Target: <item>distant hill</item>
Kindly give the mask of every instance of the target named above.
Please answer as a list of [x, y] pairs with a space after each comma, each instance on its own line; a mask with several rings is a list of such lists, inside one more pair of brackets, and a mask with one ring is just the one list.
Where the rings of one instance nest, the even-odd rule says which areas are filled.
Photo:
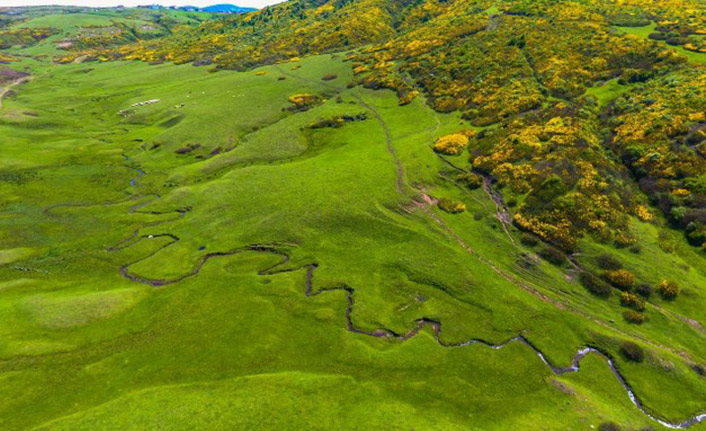
[[223, 12], [240, 13], [249, 12], [257, 10], [256, 8], [242, 7], [237, 6], [230, 4], [218, 4], [199, 9], [202, 11], [211, 12]]

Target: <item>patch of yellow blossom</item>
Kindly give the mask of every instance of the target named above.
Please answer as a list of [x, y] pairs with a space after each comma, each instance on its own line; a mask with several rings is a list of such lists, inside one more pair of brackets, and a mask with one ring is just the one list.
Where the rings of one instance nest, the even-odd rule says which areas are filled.
[[443, 136], [437, 139], [434, 145], [434, 151], [449, 155], [457, 155], [462, 153], [469, 144], [469, 137], [462, 133], [455, 133], [449, 135]]
[[653, 216], [649, 211], [644, 205], [638, 205], [636, 208], [636, 214], [638, 218], [639, 219], [644, 222], [647, 222], [653, 219]]

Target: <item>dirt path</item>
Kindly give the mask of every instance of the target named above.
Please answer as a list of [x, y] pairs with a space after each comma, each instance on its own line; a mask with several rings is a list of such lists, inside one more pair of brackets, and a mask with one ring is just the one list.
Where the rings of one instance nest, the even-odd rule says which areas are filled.
[[30, 79], [27, 77], [22, 77], [13, 81], [9, 84], [0, 90], [0, 109], [2, 109], [2, 100], [7, 93], [12, 89], [12, 87], [16, 86], [28, 81]]

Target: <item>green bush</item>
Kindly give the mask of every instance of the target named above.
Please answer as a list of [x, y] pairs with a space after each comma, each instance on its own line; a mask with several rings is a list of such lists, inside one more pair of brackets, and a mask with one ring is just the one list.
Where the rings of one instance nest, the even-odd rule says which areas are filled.
[[459, 182], [463, 183], [467, 187], [472, 190], [480, 188], [483, 184], [483, 179], [481, 176], [474, 173], [462, 173], [464, 174], [459, 174], [457, 178]]
[[553, 264], [558, 266], [562, 266], [566, 264], [568, 260], [566, 256], [563, 252], [556, 248], [551, 246], [544, 246], [538, 253], [540, 257]]
[[609, 254], [603, 254], [596, 257], [595, 261], [598, 267], [604, 270], [618, 270], [623, 268], [623, 264], [615, 257]]
[[611, 287], [598, 277], [588, 272], [581, 272], [579, 275], [579, 280], [582, 285], [593, 294], [598, 296], [605, 297], [609, 297], [611, 294]]
[[620, 347], [620, 351], [623, 356], [628, 360], [634, 362], [643, 362], [645, 355], [644, 350], [637, 344], [633, 342], [629, 341], [624, 341]]
[[458, 202], [456, 202], [446, 198], [441, 198], [437, 204], [440, 209], [448, 213], [455, 214], [464, 212], [466, 208], [465, 204]]
[[523, 233], [520, 238], [521, 243], [527, 246], [532, 247], [538, 245], [539, 241], [539, 240], [535, 235], [528, 233]]
[[635, 280], [634, 274], [627, 270], [623, 269], [619, 269], [617, 270], [609, 271], [603, 274], [603, 278], [609, 283], [615, 287], [624, 290], [630, 290], [634, 284]]
[[631, 308], [637, 311], [644, 311], [646, 306], [644, 299], [637, 295], [633, 293], [629, 292], [622, 292], [620, 299], [621, 305]]
[[623, 313], [624, 318], [627, 322], [631, 323], [636, 324], [641, 324], [645, 321], [645, 317], [642, 313], [632, 310], [628, 310]]
[[647, 299], [651, 296], [652, 290], [652, 289], [649, 285], [645, 284], [641, 284], [637, 286], [635, 290], [637, 294], [638, 294], [644, 298]]

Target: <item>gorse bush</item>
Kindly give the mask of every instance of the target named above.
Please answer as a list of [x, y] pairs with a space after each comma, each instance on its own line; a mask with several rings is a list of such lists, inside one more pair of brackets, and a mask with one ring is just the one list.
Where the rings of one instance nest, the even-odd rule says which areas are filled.
[[679, 295], [681, 288], [677, 283], [673, 281], [663, 280], [658, 286], [658, 290], [661, 295], [666, 299], [671, 300], [675, 299]]
[[634, 274], [627, 270], [623, 269], [619, 269], [617, 270], [609, 271], [603, 274], [603, 278], [612, 285], [622, 290], [628, 290], [634, 285], [635, 279]]
[[449, 135], [443, 136], [437, 139], [434, 145], [434, 151], [448, 155], [456, 155], [460, 154], [465, 150], [469, 143], [469, 137], [461, 133], [456, 133]]
[[644, 311], [646, 306], [644, 299], [637, 295], [633, 293], [629, 292], [622, 292], [620, 298], [621, 305], [631, 308], [637, 311]]
[[442, 210], [448, 213], [455, 214], [463, 212], [466, 210], [465, 204], [451, 200], [446, 198], [443, 198], [438, 201], [438, 207]]
[[628, 322], [634, 324], [641, 324], [645, 321], [645, 317], [642, 313], [632, 310], [626, 310], [623, 314], [624, 319]]
[[323, 102], [323, 100], [320, 96], [306, 93], [299, 94], [293, 95], [289, 97], [289, 102], [293, 104], [293, 110], [304, 111]]

